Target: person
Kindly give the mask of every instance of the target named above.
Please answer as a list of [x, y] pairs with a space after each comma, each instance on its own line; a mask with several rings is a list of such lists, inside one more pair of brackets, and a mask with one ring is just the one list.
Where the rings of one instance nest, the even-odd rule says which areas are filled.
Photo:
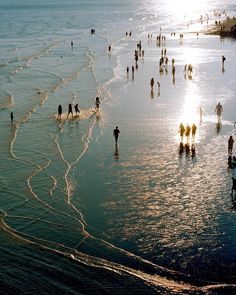
[[232, 184], [232, 188], [231, 193], [233, 197], [233, 191], [235, 191], [236, 193], [236, 169], [234, 166], [233, 168], [232, 175], [232, 179], [233, 183]]
[[111, 46], [109, 44], [108, 51], [111, 52]]
[[181, 139], [183, 139], [184, 134], [185, 130], [185, 128], [182, 122], [179, 127], [179, 131]]
[[132, 80], [134, 80], [134, 66], [132, 66]]
[[197, 126], [193, 123], [191, 130], [192, 132], [192, 140], [194, 141], [197, 128]]
[[157, 81], [158, 88], [158, 92], [160, 95], [160, 83], [161, 82]]
[[189, 125], [190, 124], [187, 124], [185, 132], [186, 137], [188, 138], [190, 136], [191, 128]]
[[232, 136], [230, 136], [228, 142], [228, 155], [232, 155], [233, 146], [234, 142], [234, 140]]
[[61, 119], [62, 111], [62, 107], [60, 104], [58, 107], [58, 114], [57, 119]]
[[74, 107], [76, 114], [79, 113], [80, 113], [80, 111], [78, 107], [78, 105], [77, 103]]
[[67, 117], [68, 119], [70, 112], [72, 115], [72, 119], [73, 117], [73, 115], [72, 104], [69, 104], [68, 109], [68, 113]]
[[115, 139], [115, 145], [117, 145], [118, 137], [120, 133], [120, 129], [119, 131], [118, 126], [116, 126], [116, 127], [113, 131], [113, 135]]
[[201, 107], [199, 108], [200, 114], [200, 122], [202, 122], [203, 111]]
[[13, 123], [14, 116], [12, 111], [10, 114], [11, 124]]
[[151, 78], [150, 83], [151, 89], [153, 89], [154, 83], [154, 78]]
[[100, 103], [101, 105], [99, 97], [96, 97], [95, 106], [96, 104], [96, 109], [100, 109], [99, 108]]
[[73, 47], [73, 41], [71, 41], [71, 47]]
[[218, 119], [218, 123], [220, 120], [220, 118], [223, 111], [223, 108], [221, 104], [220, 105], [220, 101], [216, 106], [215, 111], [217, 115]]
[[222, 66], [224, 66], [224, 63], [226, 59], [224, 55], [222, 57]]

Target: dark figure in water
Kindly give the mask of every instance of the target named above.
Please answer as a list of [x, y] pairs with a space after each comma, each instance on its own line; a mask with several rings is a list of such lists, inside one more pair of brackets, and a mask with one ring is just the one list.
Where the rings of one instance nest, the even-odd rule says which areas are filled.
[[72, 104], [69, 104], [68, 109], [68, 113], [67, 117], [68, 119], [70, 112], [72, 115], [72, 119], [73, 117], [73, 115]]
[[184, 131], [185, 133], [185, 128], [182, 122], [179, 127], [179, 131], [181, 139], [181, 143], [183, 141]]
[[192, 132], [192, 142], [196, 141], [195, 140], [195, 136], [197, 128], [197, 126], [193, 123], [191, 130]]
[[151, 78], [150, 83], [151, 89], [153, 89], [154, 85], [154, 78]]
[[223, 113], [223, 108], [221, 104], [219, 103], [218, 103], [215, 109], [216, 115], [217, 113], [218, 123], [219, 123], [221, 119], [222, 111]]
[[60, 104], [58, 107], [58, 114], [57, 119], [61, 119], [62, 111], [62, 107]]
[[71, 41], [71, 47], [73, 47], [73, 41]]
[[134, 66], [132, 66], [132, 80], [134, 80]]
[[113, 135], [115, 139], [115, 143], [117, 146], [118, 137], [120, 133], [119, 128], [118, 130], [118, 126], [116, 126], [116, 127], [113, 131]]
[[191, 126], [190, 128], [189, 124], [187, 124], [185, 132], [185, 135], [187, 139], [188, 142], [189, 140], [190, 133], [191, 131]]
[[228, 142], [228, 155], [231, 156], [232, 154], [233, 148], [234, 140], [232, 136], [230, 136]]
[[226, 59], [224, 55], [222, 57], [222, 72], [224, 72], [224, 63]]
[[99, 98], [100, 97], [96, 97], [95, 106], [96, 104], [96, 109], [99, 109], [99, 105], [101, 104]]
[[10, 113], [11, 125], [13, 123], [14, 117], [13, 112]]
[[80, 113], [80, 111], [78, 107], [78, 105], [77, 103], [74, 107], [76, 114], [79, 113]]
[[111, 46], [109, 44], [108, 51], [111, 52]]

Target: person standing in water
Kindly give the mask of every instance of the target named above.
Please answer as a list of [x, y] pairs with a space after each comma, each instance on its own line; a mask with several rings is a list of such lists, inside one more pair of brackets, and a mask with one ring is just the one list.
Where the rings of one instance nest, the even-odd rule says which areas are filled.
[[74, 107], [76, 115], [78, 113], [80, 113], [80, 111], [78, 107], [78, 105], [77, 103]]
[[193, 123], [191, 130], [192, 132], [192, 142], [196, 141], [195, 140], [195, 136], [197, 128], [197, 126]]
[[233, 137], [231, 136], [230, 135], [228, 142], [228, 155], [231, 156], [232, 156], [233, 147], [234, 141]]
[[11, 125], [13, 123], [14, 117], [13, 112], [12, 111], [10, 115], [11, 121]]
[[99, 108], [100, 103], [101, 105], [99, 97], [96, 97], [95, 106], [96, 104], [96, 109], [100, 109]]
[[153, 89], [154, 85], [154, 78], [151, 78], [150, 83], [151, 89]]
[[223, 108], [221, 104], [220, 105], [220, 101], [216, 106], [215, 111], [217, 115], [218, 121], [219, 123], [221, 119], [221, 115], [223, 111]]
[[113, 131], [113, 135], [115, 139], [115, 145], [117, 145], [118, 138], [120, 133], [120, 129], [119, 131], [118, 126], [116, 126], [116, 127]]
[[185, 128], [182, 122], [179, 127], [179, 131], [181, 139], [181, 141], [183, 141], [184, 131], [185, 133]]
[[57, 119], [61, 119], [62, 111], [62, 107], [60, 104], [58, 107], [58, 114]]
[[68, 109], [68, 113], [67, 117], [68, 119], [70, 112], [72, 115], [72, 119], [73, 117], [73, 115], [72, 104], [69, 104]]

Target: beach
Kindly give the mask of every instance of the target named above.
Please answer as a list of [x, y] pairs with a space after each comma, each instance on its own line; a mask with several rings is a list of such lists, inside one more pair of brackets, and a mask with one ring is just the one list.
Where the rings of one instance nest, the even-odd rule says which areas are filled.
[[[235, 54], [236, 42], [234, 38], [220, 38], [218, 32], [207, 34], [217, 21], [224, 20], [214, 12], [223, 10], [233, 19], [236, 5], [229, 0], [223, 4], [217, 0], [196, 4], [182, 3], [182, 9], [177, 10], [171, 1], [125, 1], [112, 3], [108, 1], [67, 1], [20, 3], [12, 0], [8, 3], [0, 3], [1, 66], [0, 71], [0, 176], [1, 256], [0, 287], [4, 294], [234, 294], [236, 270], [236, 236], [235, 205], [231, 197], [232, 177], [228, 164], [228, 141], [230, 134], [235, 138], [235, 101], [236, 93], [235, 70], [236, 63]], [[197, 126], [195, 137], [180, 136], [179, 129], [180, 123]], [[224, 109], [219, 123], [214, 109], [219, 101]], [[117, 125], [120, 131], [117, 146], [112, 132]], [[141, 44], [141, 50], [135, 63], [136, 44]], [[73, 105], [73, 116], [68, 114], [68, 104]], [[58, 105], [62, 105], [62, 116], [58, 119]], [[75, 115], [74, 104], [79, 106], [80, 113]], [[95, 102], [97, 96], [101, 103], [97, 110]], [[150, 87], [150, 79], [154, 78], [154, 87]], [[12, 124], [10, 117], [11, 111], [14, 115]], [[160, 66], [161, 56], [165, 62]], [[222, 65], [222, 55], [226, 58]], [[15, 26], [10, 22], [15, 19]]]

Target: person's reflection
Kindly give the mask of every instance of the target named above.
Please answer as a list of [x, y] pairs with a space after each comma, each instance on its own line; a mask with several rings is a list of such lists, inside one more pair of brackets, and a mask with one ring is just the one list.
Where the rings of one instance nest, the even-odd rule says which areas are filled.
[[153, 100], [154, 97], [154, 93], [153, 89], [151, 89], [150, 96]]
[[182, 157], [184, 150], [184, 146], [182, 141], [181, 140], [179, 147], [179, 153], [180, 159]]
[[221, 124], [222, 123], [218, 122], [216, 124], [216, 132], [218, 135], [221, 129]]
[[116, 160], [119, 160], [119, 152], [118, 147], [116, 144], [115, 149], [113, 154], [113, 158]]

